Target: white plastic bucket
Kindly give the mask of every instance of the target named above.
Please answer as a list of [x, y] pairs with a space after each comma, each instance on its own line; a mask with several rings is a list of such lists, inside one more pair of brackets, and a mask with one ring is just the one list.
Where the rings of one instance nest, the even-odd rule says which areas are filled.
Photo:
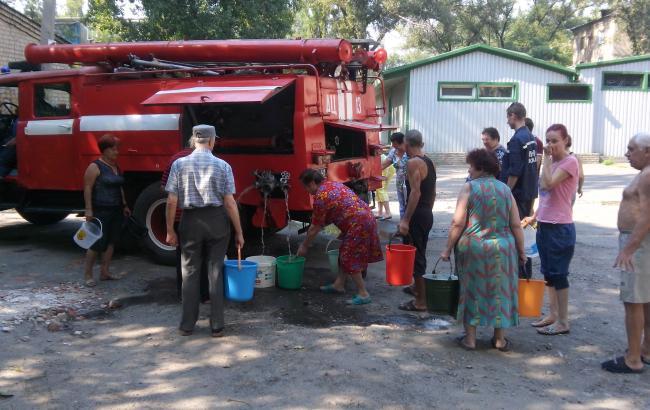
[[328, 259], [330, 270], [333, 274], [338, 275], [339, 271], [339, 249], [329, 249], [331, 243], [337, 239], [332, 239], [327, 243], [326, 248], [326, 252]]
[[92, 222], [84, 221], [73, 237], [74, 242], [79, 246], [84, 249], [88, 249], [96, 242], [102, 237], [102, 231], [103, 229], [101, 221], [97, 218], [92, 219], [98, 223], [98, 225]]
[[539, 256], [536, 241], [536, 230], [529, 226], [528, 226], [523, 229], [524, 233], [524, 248], [526, 256], [530, 258], [535, 258]]
[[246, 261], [257, 262], [257, 270], [255, 284], [255, 288], [266, 288], [275, 286], [276, 276], [276, 258], [271, 256], [259, 255], [246, 257]]

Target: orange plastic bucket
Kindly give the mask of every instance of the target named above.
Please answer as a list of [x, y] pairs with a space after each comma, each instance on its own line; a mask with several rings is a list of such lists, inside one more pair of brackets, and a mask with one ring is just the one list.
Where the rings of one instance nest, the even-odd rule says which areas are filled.
[[544, 298], [545, 280], [519, 279], [518, 297], [519, 311], [519, 317], [540, 317]]
[[389, 243], [386, 247], [386, 280], [389, 285], [398, 286], [410, 285], [413, 279], [414, 264], [415, 258], [416, 248], [411, 245], [395, 244], [394, 246], [391, 242], [393, 237], [390, 238]]

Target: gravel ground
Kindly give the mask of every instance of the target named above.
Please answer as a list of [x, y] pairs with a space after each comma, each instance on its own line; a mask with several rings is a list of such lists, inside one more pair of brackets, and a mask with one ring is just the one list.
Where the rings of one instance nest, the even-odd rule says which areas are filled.
[[[206, 304], [201, 307], [202, 318], [193, 337], [180, 337], [176, 330], [181, 309], [175, 297], [174, 268], [157, 266], [138, 253], [116, 255], [113, 272], [122, 276], [121, 281], [102, 283], [90, 290], [79, 287], [84, 254], [70, 240], [81, 219], [73, 217], [47, 228], [26, 224], [14, 212], [0, 212], [0, 408], [320, 408], [427, 408], [626, 409], [650, 407], [650, 375], [611, 375], [599, 369], [600, 362], [622, 352], [625, 346], [622, 306], [618, 299], [618, 273], [611, 267], [617, 251], [616, 215], [622, 189], [636, 172], [625, 165], [586, 165], [585, 195], [575, 205], [578, 241], [572, 266], [570, 314], [573, 328], [569, 336], [545, 337], [535, 333], [528, 318], [508, 333], [514, 344], [513, 352], [502, 353], [489, 348], [490, 329], [481, 329], [478, 351], [468, 352], [456, 347], [454, 337], [462, 331], [450, 317], [404, 313], [396, 307], [408, 298], [398, 289], [387, 286], [384, 279], [384, 265], [376, 263], [369, 271], [368, 284], [374, 303], [363, 307], [346, 307], [345, 296], [320, 295], [316, 287], [332, 278], [324, 251], [328, 238], [321, 236], [308, 257], [303, 288], [297, 291], [274, 289], [257, 290], [253, 302], [227, 304], [227, 336], [221, 339], [209, 338]], [[438, 171], [438, 193], [428, 258], [432, 265], [442, 248], [458, 191], [466, 175], [465, 168], [441, 167]], [[296, 247], [300, 240], [293, 226], [265, 242], [272, 255], [286, 254], [286, 235]], [[384, 242], [395, 229], [397, 219], [379, 223]], [[260, 243], [247, 244], [247, 255], [259, 253]]]

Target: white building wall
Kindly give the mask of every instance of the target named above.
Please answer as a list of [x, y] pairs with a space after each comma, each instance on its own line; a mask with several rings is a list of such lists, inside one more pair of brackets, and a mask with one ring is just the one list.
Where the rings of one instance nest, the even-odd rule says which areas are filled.
[[580, 71], [581, 81], [593, 85], [593, 95], [594, 115], [592, 120], [594, 133], [593, 138], [594, 150], [606, 156], [619, 157], [624, 156], [629, 138], [640, 131], [650, 132], [650, 91], [608, 90], [602, 90], [602, 78], [603, 72], [650, 72], [650, 61], [636, 62], [584, 69]]
[[513, 133], [506, 124], [506, 109], [512, 102], [471, 102], [437, 101], [438, 82], [511, 82], [518, 83], [519, 101], [525, 105], [529, 116], [535, 123], [534, 133], [543, 138], [544, 130], [553, 123], [562, 123], [566, 125], [574, 141], [573, 151], [580, 153], [593, 152], [592, 143], [593, 107], [592, 103], [546, 103], [547, 83], [570, 83], [566, 75], [517, 61], [477, 51], [413, 69], [410, 74], [409, 115], [409, 127], [419, 129], [423, 134], [426, 152], [463, 152], [481, 146], [480, 134], [483, 128], [493, 126], [498, 129], [504, 144], [509, 140]]

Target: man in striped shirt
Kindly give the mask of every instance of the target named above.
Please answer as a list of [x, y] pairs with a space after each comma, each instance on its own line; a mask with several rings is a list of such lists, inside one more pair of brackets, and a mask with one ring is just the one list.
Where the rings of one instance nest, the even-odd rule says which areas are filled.
[[199, 312], [199, 278], [202, 264], [205, 260], [208, 271], [211, 305], [211, 315], [210, 324], [213, 337], [223, 337], [224, 323], [223, 294], [223, 263], [231, 232], [231, 223], [234, 228], [237, 247], [243, 247], [244, 241], [237, 206], [234, 198], [235, 190], [234, 178], [231, 167], [224, 161], [211, 154], [215, 144], [216, 134], [214, 127], [209, 125], [198, 125], [193, 128], [193, 136], [196, 148], [191, 154], [175, 161], [172, 165], [165, 189], [168, 193], [166, 212], [167, 234], [167, 242], [173, 246], [179, 246], [174, 227], [174, 219], [177, 207], [183, 209], [179, 230], [181, 239], [182, 299], [182, 316], [179, 330], [181, 335], [188, 336], [192, 334]]

